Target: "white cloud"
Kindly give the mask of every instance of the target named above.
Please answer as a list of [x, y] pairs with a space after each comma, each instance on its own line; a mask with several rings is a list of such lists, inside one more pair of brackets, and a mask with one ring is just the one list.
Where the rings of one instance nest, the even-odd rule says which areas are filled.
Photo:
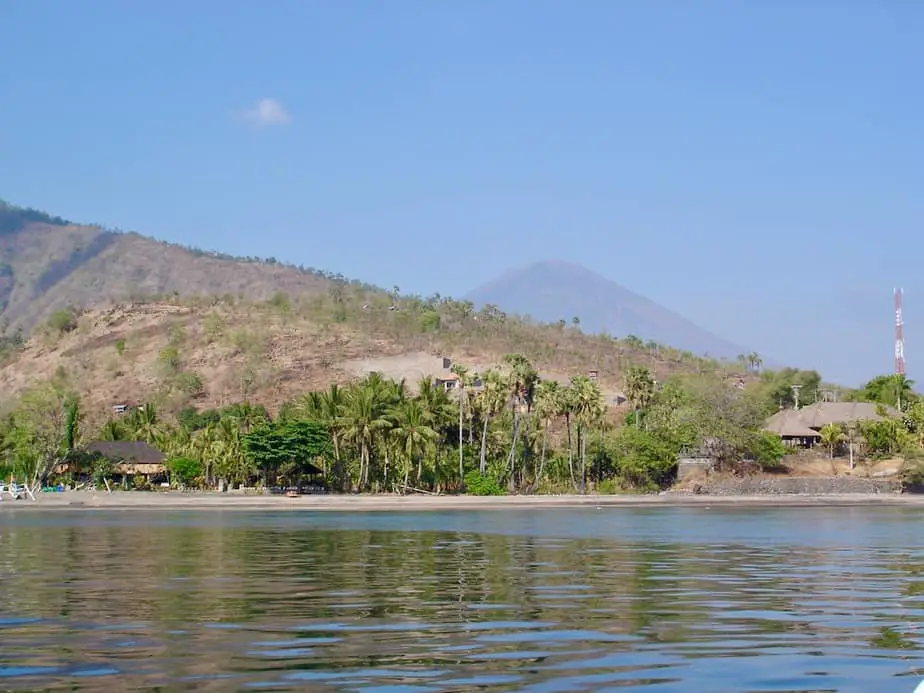
[[285, 124], [291, 120], [291, 116], [285, 108], [278, 100], [271, 98], [263, 98], [256, 103], [253, 107], [244, 111], [243, 115], [244, 119], [252, 123], [263, 126]]

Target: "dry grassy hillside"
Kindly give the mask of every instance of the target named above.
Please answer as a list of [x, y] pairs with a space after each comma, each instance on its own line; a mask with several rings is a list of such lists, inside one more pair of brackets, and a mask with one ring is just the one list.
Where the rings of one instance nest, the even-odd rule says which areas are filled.
[[201, 408], [247, 399], [275, 408], [283, 401], [313, 389], [326, 389], [332, 382], [345, 383], [373, 370], [412, 382], [422, 376], [442, 373], [442, 356], [481, 371], [499, 362], [504, 354], [517, 351], [531, 358], [544, 377], [565, 378], [597, 368], [601, 387], [611, 403], [621, 385], [621, 372], [628, 364], [649, 365], [661, 379], [672, 373], [716, 368], [716, 364], [668, 350], [658, 353], [636, 349], [610, 338], [588, 336], [570, 328], [535, 325], [489, 310], [476, 313], [466, 304], [445, 300], [435, 304], [404, 298], [394, 307], [387, 296], [368, 296], [360, 288], [338, 285], [327, 293], [305, 294], [294, 300], [280, 293], [271, 301], [256, 303], [230, 298], [128, 303], [90, 310], [77, 317], [76, 328], [63, 331], [44, 326], [0, 367], [0, 389], [7, 403], [27, 388], [54, 378], [65, 382], [83, 395], [88, 418], [106, 418], [112, 404], [122, 401], [155, 401], [167, 411], [191, 403]]
[[0, 202], [0, 312], [13, 328], [21, 327], [26, 333], [57, 310], [72, 306], [83, 308], [98, 306], [109, 301], [127, 301], [133, 298], [176, 294], [183, 296], [239, 295], [255, 300], [266, 300], [278, 291], [300, 294], [325, 292], [332, 282], [316, 273], [278, 264], [220, 258], [133, 234], [114, 233], [97, 227], [75, 225], [29, 210], [22, 210]]

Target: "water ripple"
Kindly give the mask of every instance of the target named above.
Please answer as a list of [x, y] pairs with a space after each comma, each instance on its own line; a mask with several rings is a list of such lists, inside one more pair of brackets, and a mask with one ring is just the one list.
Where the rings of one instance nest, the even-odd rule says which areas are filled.
[[[336, 514], [232, 514], [133, 515], [118, 523], [105, 513], [57, 513], [53, 520], [33, 514], [0, 517], [0, 634], [0, 677], [4, 687], [92, 689], [177, 688], [278, 690], [407, 691], [511, 690], [550, 693], [561, 691], [691, 691], [909, 693], [924, 674], [924, 540], [918, 539], [920, 514], [869, 509], [794, 510], [712, 511], [686, 516], [674, 509], [598, 513], [580, 510], [534, 513], [518, 511], [391, 516]], [[827, 533], [845, 510], [850, 511], [849, 532]], [[820, 539], [806, 540], [806, 526], [821, 527]]]

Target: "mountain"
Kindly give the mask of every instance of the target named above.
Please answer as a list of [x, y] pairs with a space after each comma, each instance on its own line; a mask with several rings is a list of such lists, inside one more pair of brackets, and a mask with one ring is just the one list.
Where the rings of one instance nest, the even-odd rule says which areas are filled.
[[313, 294], [328, 291], [332, 277], [316, 270], [306, 270], [270, 261], [235, 258], [161, 242], [133, 233], [114, 232], [95, 226], [81, 225], [35, 210], [16, 207], [0, 200], [0, 315], [13, 329], [22, 328], [26, 333], [57, 311], [70, 307], [87, 308], [108, 302], [160, 295], [209, 296], [228, 294], [258, 300], [269, 299], [274, 293]]
[[578, 316], [582, 331], [590, 333], [606, 333], [619, 337], [634, 335], [645, 341], [651, 341], [699, 354], [708, 354], [713, 357], [735, 358], [738, 354], [751, 352], [747, 348], [715, 335], [678, 314], [579, 265], [554, 260], [541, 262], [512, 270], [468, 293], [465, 298], [478, 306], [493, 305], [504, 311], [526, 316], [544, 322], [570, 321]]
[[[446, 375], [445, 357], [478, 373], [499, 364], [506, 353], [523, 353], [545, 377], [562, 380], [594, 370], [608, 402], [617, 402], [622, 386], [622, 371], [627, 364], [647, 365], [660, 380], [673, 374], [715, 372], [738, 382], [754, 377], [672, 349], [653, 350], [568, 329], [498, 316], [492, 309], [474, 313], [469, 303], [445, 298], [395, 297], [381, 289], [322, 271], [288, 266], [274, 260], [242, 259], [168, 244], [135, 234], [111, 231], [0, 203], [0, 317], [7, 326], [0, 330], [0, 411], [19, 394], [44, 383], [63, 383], [81, 395], [87, 418], [100, 422], [110, 415], [113, 403], [151, 401], [173, 413], [183, 406], [209, 407], [247, 399], [272, 407], [308, 391], [347, 382], [373, 370], [413, 384], [421, 377]], [[539, 285], [553, 286], [549, 277], [565, 268], [553, 264], [554, 272], [539, 276]], [[554, 312], [555, 319], [576, 313], [565, 303]], [[610, 295], [596, 290], [600, 302]], [[580, 277], [590, 273], [571, 267]]]

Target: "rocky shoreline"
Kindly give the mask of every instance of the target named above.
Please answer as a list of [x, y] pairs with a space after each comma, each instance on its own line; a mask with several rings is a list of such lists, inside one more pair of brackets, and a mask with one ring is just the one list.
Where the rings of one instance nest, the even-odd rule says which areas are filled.
[[900, 481], [893, 479], [876, 479], [845, 476], [837, 477], [749, 477], [733, 479], [708, 480], [692, 485], [689, 492], [695, 495], [716, 496], [769, 496], [792, 495], [837, 496], [847, 494], [862, 494], [866, 495], [895, 494], [901, 493]]

